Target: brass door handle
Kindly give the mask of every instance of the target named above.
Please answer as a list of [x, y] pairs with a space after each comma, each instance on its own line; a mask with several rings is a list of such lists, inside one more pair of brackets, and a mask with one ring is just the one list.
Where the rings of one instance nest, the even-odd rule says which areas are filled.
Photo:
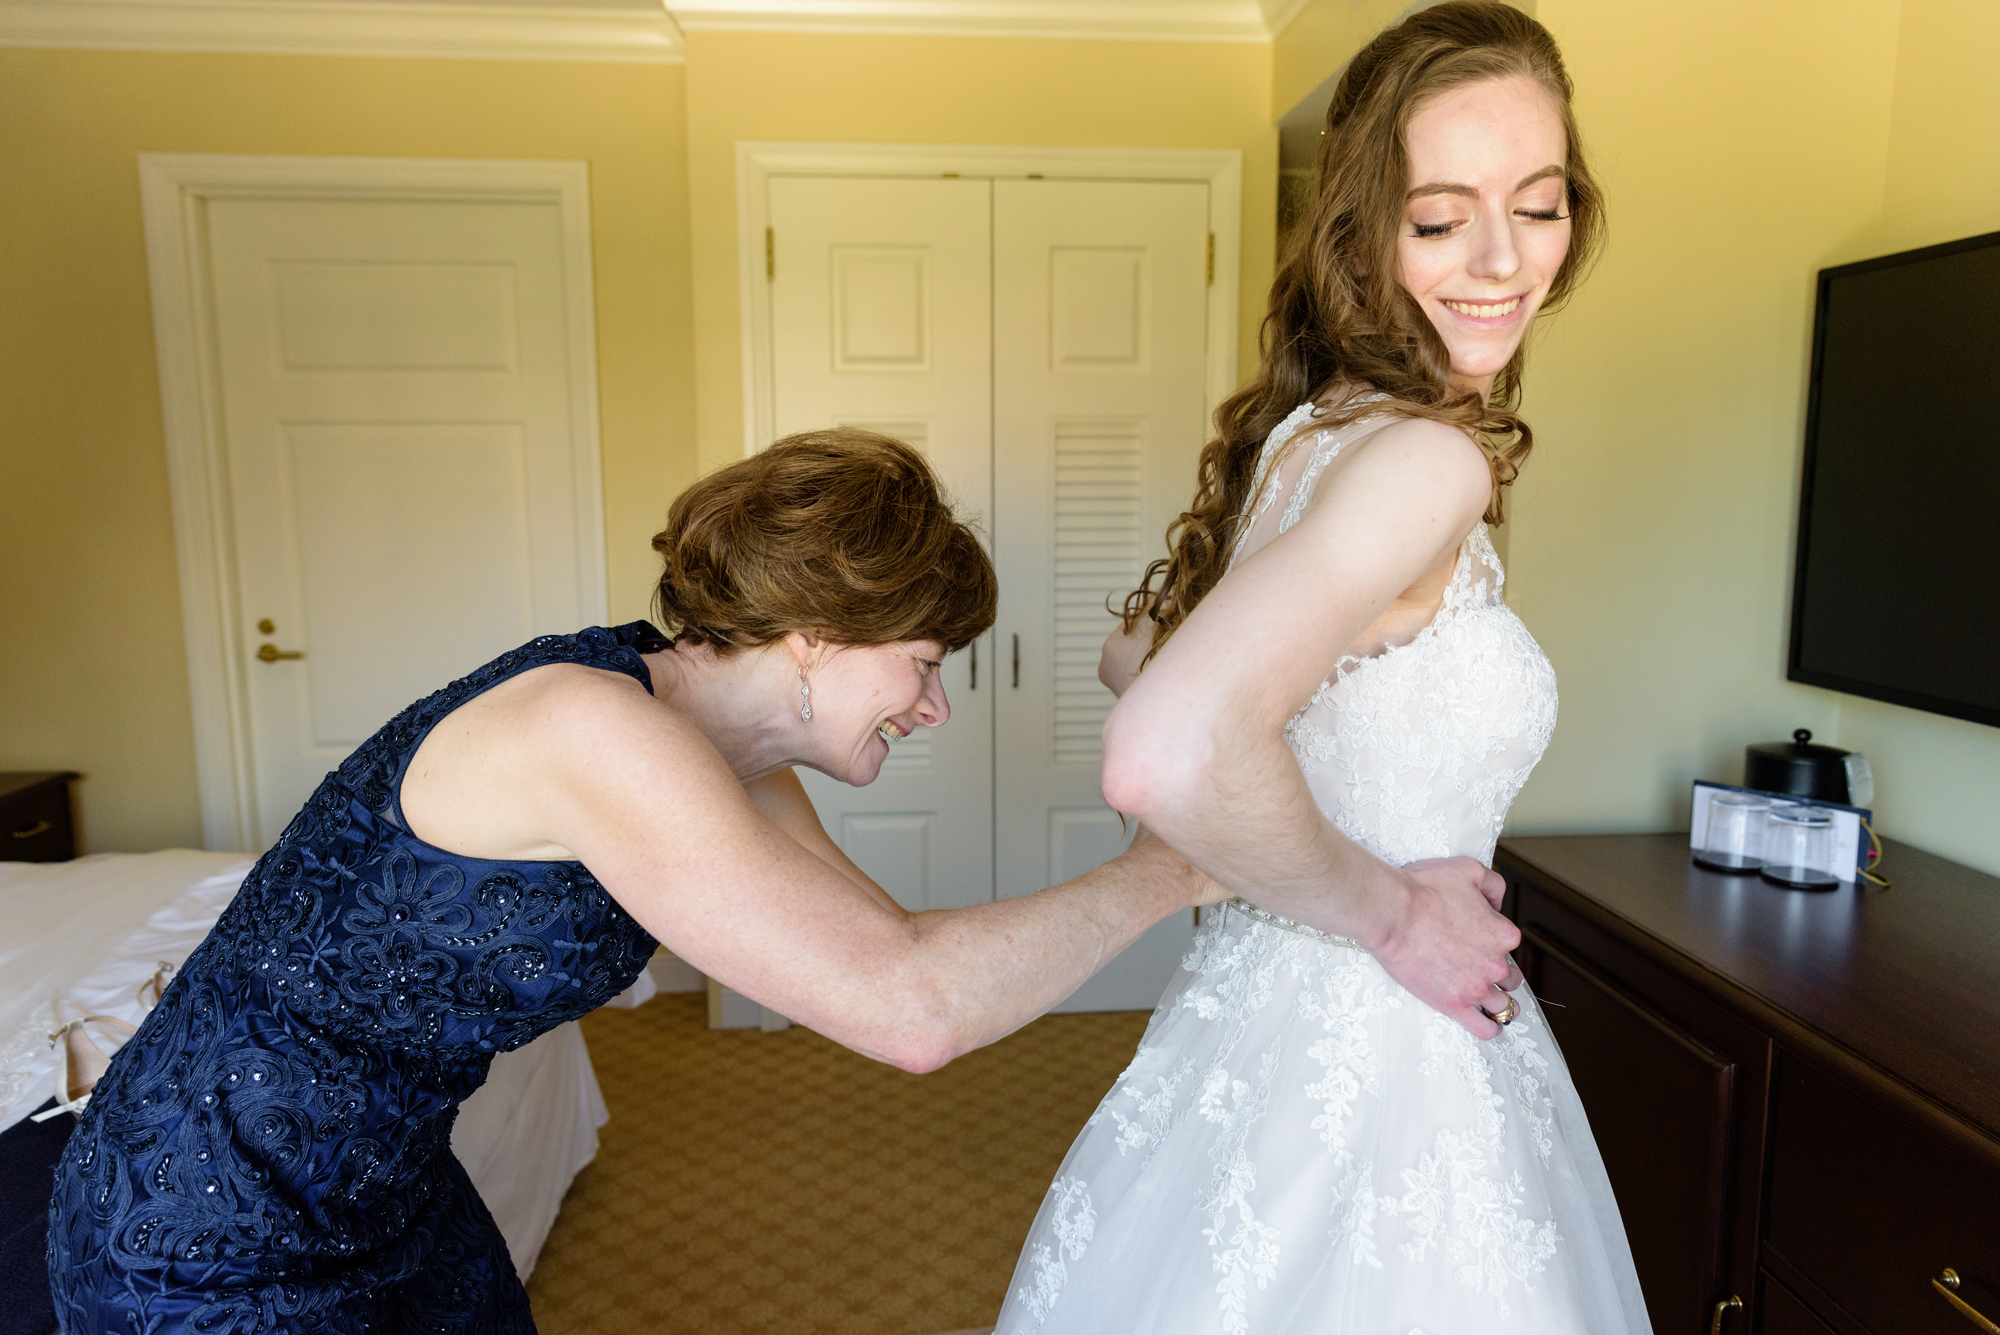
[[10, 832], [13, 839], [29, 839], [47, 832], [52, 828], [51, 823], [45, 819], [37, 822], [32, 826]]
[[2000, 1327], [1966, 1302], [1956, 1293], [1961, 1280], [1954, 1269], [1947, 1267], [1942, 1272], [1941, 1276], [1932, 1280], [1933, 1287], [1962, 1315], [1989, 1335], [2000, 1335]]
[[1726, 1299], [1719, 1301], [1715, 1304], [1711, 1326], [1710, 1335], [1720, 1335], [1721, 1327], [1724, 1313], [1732, 1309], [1742, 1309], [1743, 1303], [1739, 1296], [1733, 1295]]
[[304, 655], [302, 651], [281, 651], [273, 644], [267, 642], [259, 647], [255, 656], [262, 662], [271, 663], [283, 660], [303, 659]]

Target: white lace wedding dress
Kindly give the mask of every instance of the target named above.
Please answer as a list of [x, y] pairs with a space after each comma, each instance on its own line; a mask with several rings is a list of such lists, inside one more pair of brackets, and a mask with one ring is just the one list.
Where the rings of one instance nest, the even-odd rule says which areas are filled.
[[[1576, 1093], [1536, 1001], [1523, 986], [1518, 1019], [1487, 1043], [1408, 994], [1361, 948], [1234, 901], [1206, 911], [1191, 952], [1157, 1009], [1135, 1057], [1073, 1146], [1032, 1225], [996, 1335], [1639, 1335], [1650, 1330], [1617, 1207]], [[1284, 731], [1320, 807], [1343, 833], [1391, 864], [1458, 854], [1489, 861], [1507, 809], [1550, 740], [1558, 707], [1553, 669], [1500, 595], [1503, 575], [1483, 524], [1466, 539], [1438, 616], [1409, 643], [1364, 660], [1344, 659]], [[1233, 556], [1239, 560], [1298, 521], [1326, 464], [1386, 422], [1369, 418], [1338, 430], [1311, 427], [1309, 404], [1272, 431], [1259, 462], [1253, 517]]]

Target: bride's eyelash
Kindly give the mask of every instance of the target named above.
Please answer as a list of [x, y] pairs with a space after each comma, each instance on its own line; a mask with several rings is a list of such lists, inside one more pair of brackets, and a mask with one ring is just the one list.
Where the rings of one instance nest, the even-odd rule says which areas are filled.
[[[1458, 226], [1458, 221], [1436, 224], [1413, 223], [1413, 236], [1419, 238], [1435, 238], [1444, 236]], [[1530, 210], [1516, 210], [1517, 216], [1539, 222], [1550, 222], [1567, 220], [1569, 216], [1557, 210], [1540, 211]]]

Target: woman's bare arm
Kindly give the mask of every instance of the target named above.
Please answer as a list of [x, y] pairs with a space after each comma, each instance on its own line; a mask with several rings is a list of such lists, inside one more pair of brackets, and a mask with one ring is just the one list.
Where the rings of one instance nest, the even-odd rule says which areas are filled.
[[1505, 955], [1518, 943], [1518, 931], [1497, 912], [1500, 879], [1468, 857], [1392, 869], [1345, 838], [1322, 816], [1282, 735], [1284, 725], [1322, 681], [1328, 666], [1404, 591], [1455, 551], [1486, 505], [1491, 480], [1483, 456], [1462, 433], [1441, 424], [1413, 419], [1386, 427], [1326, 479], [1302, 520], [1237, 567], [1203, 600], [1121, 699], [1106, 724], [1105, 795], [1115, 808], [1138, 817], [1217, 880], [1276, 913], [1361, 941], [1411, 991], [1484, 1038], [1498, 1030], [1478, 1009], [1494, 984], [1517, 980]]
[[745, 792], [759, 812], [802, 847], [858, 885], [886, 909], [909, 916], [907, 912], [860, 868], [849, 859], [827, 834], [795, 770], [787, 768], [744, 784]]
[[909, 914], [812, 852], [762, 813], [716, 752], [690, 724], [652, 699], [638, 683], [580, 668], [548, 681], [517, 713], [529, 735], [516, 738], [542, 762], [528, 769], [544, 838], [581, 859], [621, 904], [676, 955], [730, 987], [854, 1049], [910, 1070], [926, 1071], [1009, 1032], [1053, 1006], [1162, 917], [1216, 895], [1212, 885], [1169, 848], [1153, 839], [1082, 877], [1035, 895], [966, 909]]

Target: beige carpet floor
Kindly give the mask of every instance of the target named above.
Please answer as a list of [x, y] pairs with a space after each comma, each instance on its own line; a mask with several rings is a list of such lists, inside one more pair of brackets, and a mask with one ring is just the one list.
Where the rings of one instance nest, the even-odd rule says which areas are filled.
[[1000, 1042], [920, 1078], [862, 1058], [800, 1027], [774, 1033], [707, 1029], [702, 994], [668, 994], [635, 1010], [600, 1010], [582, 1023], [610, 1113], [596, 1161], [575, 1180], [528, 1288], [542, 1335], [922, 1335], [990, 1325], [997, 1317], [1023, 1238], [1067, 1147], [1130, 1057], [1148, 1017], [1142, 1013], [1045, 1017]]

